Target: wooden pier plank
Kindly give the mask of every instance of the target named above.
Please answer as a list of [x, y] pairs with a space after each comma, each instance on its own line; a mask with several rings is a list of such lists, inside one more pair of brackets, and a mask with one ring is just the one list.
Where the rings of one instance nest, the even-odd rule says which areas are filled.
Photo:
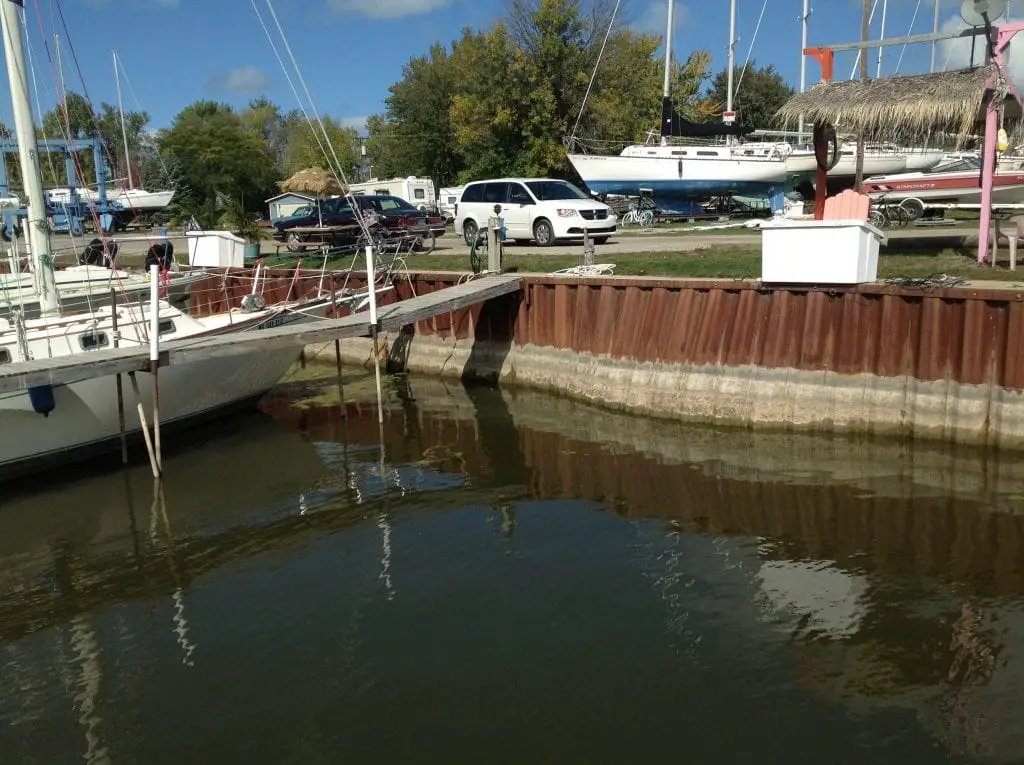
[[[338, 319], [322, 319], [286, 326], [217, 335], [209, 338], [170, 341], [161, 345], [161, 358], [164, 365], [186, 364], [218, 357], [236, 356], [254, 352], [325, 342], [339, 338], [368, 336], [370, 332], [368, 311], [361, 312]], [[40, 385], [62, 385], [115, 374], [142, 371], [148, 369], [149, 347], [139, 346], [131, 348], [106, 349], [75, 355], [0, 365], [0, 393], [17, 391]], [[378, 311], [378, 329], [395, 330], [430, 317], [467, 307], [521, 289], [521, 277], [512, 275], [493, 275], [471, 280], [447, 289], [435, 291], [382, 307]]]

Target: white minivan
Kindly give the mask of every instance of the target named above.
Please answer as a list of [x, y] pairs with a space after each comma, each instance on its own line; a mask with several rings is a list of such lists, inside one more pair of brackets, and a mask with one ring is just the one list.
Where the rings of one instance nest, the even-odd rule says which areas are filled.
[[596, 243], [604, 243], [616, 230], [617, 217], [609, 206], [592, 198], [573, 185], [563, 180], [544, 178], [505, 178], [471, 182], [465, 186], [455, 211], [455, 232], [461, 232], [469, 244], [477, 238], [479, 230], [487, 225], [488, 218], [495, 215], [495, 205], [500, 205], [499, 217], [504, 219], [506, 239], [523, 241], [534, 240], [541, 246], [550, 246], [560, 239], [581, 239], [586, 228]]

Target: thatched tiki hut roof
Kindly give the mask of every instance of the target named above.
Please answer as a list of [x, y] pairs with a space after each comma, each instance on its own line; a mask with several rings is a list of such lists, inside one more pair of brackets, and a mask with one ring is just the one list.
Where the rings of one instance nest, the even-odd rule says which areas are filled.
[[346, 194], [346, 189], [338, 181], [333, 174], [318, 167], [302, 169], [286, 180], [277, 183], [283, 192], [292, 192], [302, 194], [311, 194], [319, 197]]
[[[820, 83], [790, 99], [775, 115], [779, 121], [793, 123], [802, 115], [810, 123], [830, 123], [842, 132], [864, 132], [866, 137], [880, 139], [919, 138], [941, 132], [955, 135], [962, 142], [983, 128], [986, 86], [994, 80], [994, 66], [986, 66], [922, 75], [892, 77], [862, 81], [857, 80]], [[1020, 120], [1020, 106], [1012, 96], [1007, 96], [1005, 106], [1007, 123]]]

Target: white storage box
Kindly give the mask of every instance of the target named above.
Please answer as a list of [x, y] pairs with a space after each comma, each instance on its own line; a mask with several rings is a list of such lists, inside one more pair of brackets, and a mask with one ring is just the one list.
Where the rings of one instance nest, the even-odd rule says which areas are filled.
[[186, 231], [189, 259], [189, 265], [195, 267], [242, 267], [244, 263], [244, 240], [228, 231]]
[[761, 226], [762, 236], [762, 281], [775, 283], [856, 284], [876, 281], [877, 275], [879, 245], [887, 241], [886, 234], [864, 221], [850, 220], [815, 220], [803, 221], [779, 219], [764, 222]]

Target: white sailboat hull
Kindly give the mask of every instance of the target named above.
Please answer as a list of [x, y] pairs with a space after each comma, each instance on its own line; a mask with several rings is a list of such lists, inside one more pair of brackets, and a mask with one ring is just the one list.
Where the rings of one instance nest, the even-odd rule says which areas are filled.
[[[56, 462], [64, 462], [106, 450], [120, 442], [115, 376], [108, 376], [53, 388], [55, 407], [46, 417], [35, 412], [27, 391], [0, 397], [0, 475], [6, 476], [28, 472]], [[299, 348], [255, 353], [163, 368], [159, 373], [161, 426], [166, 427], [249, 402], [276, 385], [299, 356]], [[124, 381], [126, 429], [129, 434], [141, 434], [141, 428], [131, 387], [126, 377]], [[147, 412], [152, 412], [153, 380], [149, 373], [137, 373], [137, 378], [141, 397]], [[217, 381], [217, 384], [196, 385], [196, 380]]]
[[[866, 151], [863, 163], [863, 177], [903, 172], [907, 165], [907, 158], [904, 154], [882, 153], [874, 154]], [[795, 151], [786, 158], [786, 171], [790, 174], [816, 173], [817, 164], [812, 151]], [[856, 153], [842, 152], [837, 165], [827, 172], [830, 178], [845, 176], [854, 176], [856, 172]]]
[[[0, 394], [0, 478], [29, 473], [55, 462], [64, 463], [117, 447], [119, 440], [119, 419], [116, 395], [116, 376], [110, 375], [52, 388], [54, 407], [46, 416], [36, 411], [29, 390]], [[256, 350], [251, 353], [162, 368], [159, 373], [161, 424], [170, 426], [211, 415], [219, 411], [251, 402], [275, 386], [300, 355], [299, 347], [268, 351]], [[279, 326], [324, 317], [332, 301], [326, 299], [285, 312], [273, 308], [238, 318], [217, 317], [208, 331], [195, 332], [206, 320], [194, 320], [176, 309], [161, 309], [161, 320], [176, 322], [173, 326], [185, 328], [167, 335], [168, 339], [191, 338], [266, 326], [269, 322]], [[37, 358], [73, 356], [86, 358], [89, 352], [79, 349], [81, 336], [94, 331], [109, 332], [111, 326], [109, 309], [104, 317], [94, 313], [81, 318], [69, 317], [62, 327], [49, 327], [55, 320], [41, 320], [29, 348]], [[126, 431], [129, 435], [142, 434], [131, 384], [124, 378]], [[153, 379], [148, 373], [136, 373], [142, 399], [147, 411], [152, 411]], [[122, 329], [123, 347], [144, 345], [138, 327], [147, 325], [141, 320]], [[20, 355], [8, 332], [6, 351], [16, 360]], [[123, 306], [119, 311], [123, 320], [133, 309]]]
[[[175, 194], [175, 190], [161, 191], [150, 191], [134, 188], [128, 189], [112, 188], [107, 190], [107, 201], [113, 203], [117, 203], [129, 210], [139, 213], [157, 212], [166, 208], [171, 202]], [[70, 193], [67, 187], [47, 190], [47, 196], [50, 202], [56, 204], [67, 204], [70, 200]], [[81, 201], [99, 203], [99, 192], [93, 189], [78, 188], [78, 196]]]

